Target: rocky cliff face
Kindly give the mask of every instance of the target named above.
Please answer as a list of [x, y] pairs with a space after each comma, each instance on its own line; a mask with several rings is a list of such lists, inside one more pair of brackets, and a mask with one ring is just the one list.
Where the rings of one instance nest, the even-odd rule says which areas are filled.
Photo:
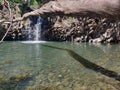
[[105, 18], [100, 18], [94, 17], [96, 18], [84, 17], [68, 17], [64, 16], [66, 17], [57, 17], [57, 20], [56, 20], [54, 25], [52, 29], [45, 33], [45, 37], [47, 40], [58, 41], [65, 41], [82, 42], [91, 42], [95, 43], [104, 42], [119, 42], [120, 40], [120, 22], [116, 20], [109, 20]]
[[[47, 22], [43, 27], [45, 31], [42, 34], [42, 38], [43, 36], [44, 40], [53, 41], [64, 41], [81, 42], [91, 42], [96, 43], [103, 42], [107, 43], [112, 42], [120, 42], [120, 21], [118, 20], [109, 20], [105, 18], [101, 18], [95, 17], [96, 18], [84, 17], [75, 17], [63, 16], [61, 17], [57, 16], [59, 17], [54, 17]], [[26, 40], [28, 36], [27, 34], [28, 34], [24, 26], [26, 26], [26, 24], [22, 25], [23, 26], [22, 28], [20, 27], [21, 23], [13, 23], [13, 25], [11, 29], [5, 39], [6, 40]], [[6, 26], [1, 26], [0, 34], [1, 38], [0, 36], [1, 39], [5, 32], [9, 25], [8, 26], [4, 25]]]
[[[53, 41], [64, 41], [81, 42], [88, 42], [99, 43], [103, 43], [116, 42], [114, 43], [120, 42], [120, 21], [116, 20], [109, 20], [105, 18], [101, 18], [95, 17], [96, 18], [84, 17], [74, 17], [64, 16], [60, 17], [58, 16], [57, 15], [56, 20], [54, 16], [51, 20], [50, 18], [47, 23], [45, 23], [43, 27], [44, 31], [43, 31], [41, 36], [42, 36], [44, 40]], [[9, 32], [5, 40], [26, 40], [28, 36], [27, 33], [29, 31], [24, 31], [26, 30], [25, 27], [21, 28], [16, 28], [19, 27], [20, 27], [18, 23], [14, 23], [12, 28]], [[1, 36], [3, 35], [3, 31], [6, 30], [3, 28], [4, 30], [1, 30]]]

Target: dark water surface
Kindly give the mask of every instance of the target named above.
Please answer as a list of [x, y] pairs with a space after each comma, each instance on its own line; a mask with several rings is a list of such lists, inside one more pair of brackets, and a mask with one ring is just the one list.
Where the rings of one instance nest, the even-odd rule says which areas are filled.
[[104, 45], [96, 44], [85, 43], [75, 44], [68, 42], [53, 42], [37, 43], [33, 43], [11, 42], [4, 42], [4, 43], [0, 45], [0, 90], [120, 90], [120, 44], [108, 44]]

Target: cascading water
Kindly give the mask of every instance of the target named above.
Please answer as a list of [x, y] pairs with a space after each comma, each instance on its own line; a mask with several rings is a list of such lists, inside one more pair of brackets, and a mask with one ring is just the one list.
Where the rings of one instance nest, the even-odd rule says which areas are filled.
[[42, 18], [40, 17], [38, 17], [37, 22], [35, 25], [34, 31], [36, 31], [34, 33], [35, 37], [34, 41], [38, 41], [41, 40], [41, 30], [42, 30], [41, 26], [42, 22]]
[[34, 23], [29, 19], [27, 20], [28, 24], [26, 29], [28, 37], [27, 38], [28, 41], [39, 41], [40, 40], [41, 30], [41, 26], [42, 22], [41, 17], [38, 17], [36, 24], [32, 24]]
[[36, 23], [37, 24], [33, 24], [33, 23], [29, 18], [28, 21], [27, 29], [26, 29], [28, 33], [27, 32], [28, 36], [27, 42], [23, 42], [26, 43], [39, 43], [44, 42], [46, 41], [42, 41], [41, 36], [41, 34], [42, 28], [41, 28], [43, 20], [41, 17], [38, 17]]

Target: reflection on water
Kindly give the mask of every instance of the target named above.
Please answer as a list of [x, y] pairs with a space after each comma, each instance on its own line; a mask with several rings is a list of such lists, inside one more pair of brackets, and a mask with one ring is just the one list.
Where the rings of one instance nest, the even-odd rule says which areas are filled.
[[120, 46], [119, 44], [107, 45], [96, 45], [85, 43], [77, 44], [67, 43], [69, 42], [61, 43], [54, 42], [44, 43], [36, 43], [32, 44], [17, 42], [6, 42], [0, 45], [0, 90], [119, 90], [120, 86], [120, 75], [119, 77], [120, 71]]

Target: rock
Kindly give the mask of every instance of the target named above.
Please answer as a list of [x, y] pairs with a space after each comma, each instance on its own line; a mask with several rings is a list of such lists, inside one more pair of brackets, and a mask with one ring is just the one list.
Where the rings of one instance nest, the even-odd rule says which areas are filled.
[[[116, 21], [112, 21], [108, 22], [107, 20], [109, 19], [103, 18], [97, 18], [97, 22], [96, 20], [96, 16], [95, 18], [85, 17], [77, 18], [79, 20], [76, 20], [76, 18], [74, 18], [71, 17], [73, 21], [76, 21], [74, 22], [70, 22], [72, 23], [68, 22], [70, 23], [71, 27], [65, 27], [55, 28], [56, 32], [52, 32], [55, 33], [56, 33], [56, 34], [52, 36], [54, 40], [67, 41], [82, 42], [89, 42], [87, 41], [91, 42], [98, 43], [105, 41], [103, 42], [109, 42], [109, 40], [108, 39], [112, 37], [114, 38], [112, 39], [117, 41], [116, 42], [118, 41], [120, 36], [119, 31], [117, 25], [118, 22]], [[69, 17], [66, 17], [66, 21], [68, 18]], [[97, 25], [98, 22], [98, 24], [101, 23], [100, 25]], [[110, 42], [112, 41], [111, 39]]]
[[74, 42], [81, 42], [81, 38], [79, 37], [78, 37], [74, 39]]
[[106, 40], [108, 41], [106, 42], [111, 43], [109, 42], [113, 41], [113, 37], [110, 38]]
[[92, 43], [93, 39], [89, 39], [88, 42], [91, 43]]
[[88, 24], [88, 27], [92, 27], [94, 25], [92, 24]]
[[62, 75], [58, 75], [59, 79], [60, 78], [64, 77]]
[[100, 38], [95, 38], [97, 39], [93, 39], [92, 42], [95, 43], [101, 43], [102, 41], [102, 39]]

